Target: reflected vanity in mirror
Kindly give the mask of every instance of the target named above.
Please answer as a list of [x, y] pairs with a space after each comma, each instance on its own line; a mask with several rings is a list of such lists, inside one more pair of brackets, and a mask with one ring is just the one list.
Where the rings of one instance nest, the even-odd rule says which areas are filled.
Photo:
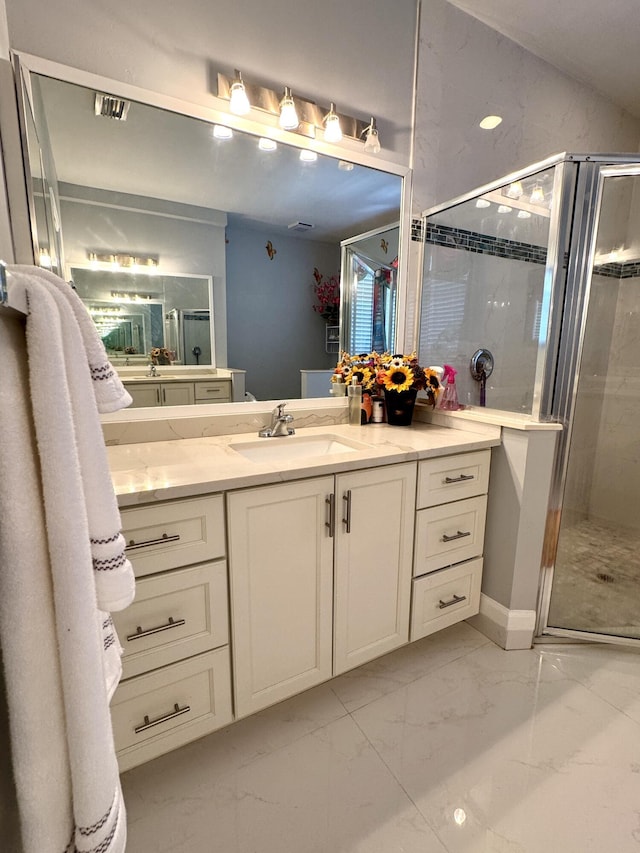
[[[385, 290], [385, 339], [394, 341], [396, 276], [400, 262], [403, 180], [409, 170], [380, 161], [380, 169], [370, 166], [371, 157], [316, 145], [301, 137], [298, 145], [284, 144], [281, 132], [263, 128], [271, 144], [255, 133], [237, 129], [239, 120], [214, 111], [207, 120], [145, 103], [140, 99], [104, 98], [104, 90], [118, 92], [118, 85], [84, 86], [62, 80], [64, 68], [30, 57], [31, 71], [18, 62], [22, 83], [22, 118], [31, 173], [32, 228], [36, 263], [47, 249], [51, 268], [72, 281], [100, 329], [111, 358], [124, 379], [131, 381], [150, 363], [152, 350], [164, 350], [171, 365], [157, 365], [161, 382], [216, 377], [231, 384], [228, 399], [243, 400], [245, 390], [258, 400], [289, 399], [301, 396], [301, 371], [331, 371], [337, 359], [334, 334], [328, 334], [327, 323], [315, 310], [314, 271], [326, 278], [340, 275], [344, 244], [372, 233], [389, 247], [381, 264], [373, 252], [375, 270], [389, 264], [395, 284]], [[354, 318], [373, 327], [372, 292], [345, 285], [343, 273], [340, 313], [340, 345], [355, 352]], [[163, 388], [155, 388], [157, 403], [147, 393], [144, 405], [162, 405]]]

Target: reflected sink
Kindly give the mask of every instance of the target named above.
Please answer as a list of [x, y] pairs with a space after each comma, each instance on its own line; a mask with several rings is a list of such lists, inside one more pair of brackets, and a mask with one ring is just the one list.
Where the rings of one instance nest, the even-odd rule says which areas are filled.
[[334, 435], [327, 434], [310, 436], [293, 436], [265, 438], [258, 441], [234, 444], [228, 445], [231, 449], [248, 459], [257, 462], [273, 462], [292, 461], [304, 458], [315, 458], [337, 454], [352, 453], [366, 448], [366, 446]]
[[150, 376], [149, 374], [126, 376], [128, 375], [121, 376], [124, 382], [131, 380], [147, 380], [160, 379], [177, 378], [172, 374], [159, 373], [154, 376]]

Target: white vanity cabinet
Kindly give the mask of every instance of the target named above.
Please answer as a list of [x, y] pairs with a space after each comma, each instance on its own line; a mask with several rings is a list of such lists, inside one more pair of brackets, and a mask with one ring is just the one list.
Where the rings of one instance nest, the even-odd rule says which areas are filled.
[[150, 407], [231, 402], [231, 380], [209, 380], [203, 379], [191, 381], [146, 381], [124, 382], [125, 387], [133, 399], [132, 407]]
[[411, 622], [411, 641], [415, 640], [476, 614], [479, 610], [481, 578], [490, 458], [490, 449], [420, 461], [418, 465], [418, 479]]
[[414, 462], [235, 492], [228, 495], [229, 549], [236, 716], [244, 716], [299, 692], [408, 642], [416, 466]]
[[136, 597], [130, 608], [112, 615], [123, 650], [123, 678], [111, 703], [113, 728], [120, 769], [124, 771], [225, 725], [232, 720], [228, 617], [227, 569], [225, 558], [224, 509], [222, 495], [163, 503], [122, 510], [123, 533], [128, 543], [127, 552], [136, 573]]

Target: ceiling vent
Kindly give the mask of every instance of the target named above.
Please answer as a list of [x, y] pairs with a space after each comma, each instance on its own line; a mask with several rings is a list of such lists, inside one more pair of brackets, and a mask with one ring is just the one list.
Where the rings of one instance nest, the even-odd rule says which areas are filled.
[[296, 222], [292, 223], [288, 226], [288, 229], [293, 231], [304, 232], [309, 230], [315, 227], [311, 224], [298, 221]]
[[121, 121], [125, 121], [130, 107], [130, 102], [107, 94], [95, 92], [95, 114]]

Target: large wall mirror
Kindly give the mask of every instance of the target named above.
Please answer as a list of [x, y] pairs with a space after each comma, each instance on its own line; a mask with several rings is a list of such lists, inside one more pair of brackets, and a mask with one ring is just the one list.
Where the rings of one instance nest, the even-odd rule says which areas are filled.
[[[238, 119], [215, 111], [208, 120], [176, 111], [187, 106], [171, 101], [171, 110], [139, 100], [102, 96], [119, 94], [118, 85], [79, 85], [80, 71], [69, 75], [73, 83], [50, 71], [51, 64], [29, 58], [30, 71], [20, 62], [23, 132], [27, 148], [36, 261], [71, 279], [93, 315], [116, 367], [148, 360], [150, 348], [162, 346], [171, 352], [176, 364], [245, 370], [246, 389], [260, 401], [301, 396], [301, 371], [329, 371], [336, 362], [335, 340], [328, 346], [327, 321], [318, 309], [318, 284], [340, 276], [342, 243], [379, 230], [395, 228], [388, 262], [402, 268], [398, 222], [402, 222], [403, 182], [408, 170], [381, 162], [377, 169], [357, 153], [325, 153], [329, 147], [300, 138], [299, 146], [282, 143], [282, 133], [265, 131], [265, 137], [238, 128]], [[352, 294], [343, 285], [341, 311], [351, 320], [341, 328], [341, 344], [351, 347]], [[172, 331], [196, 313], [199, 322], [190, 324], [199, 341], [180, 341]], [[393, 339], [395, 316], [389, 313], [389, 340]]]

